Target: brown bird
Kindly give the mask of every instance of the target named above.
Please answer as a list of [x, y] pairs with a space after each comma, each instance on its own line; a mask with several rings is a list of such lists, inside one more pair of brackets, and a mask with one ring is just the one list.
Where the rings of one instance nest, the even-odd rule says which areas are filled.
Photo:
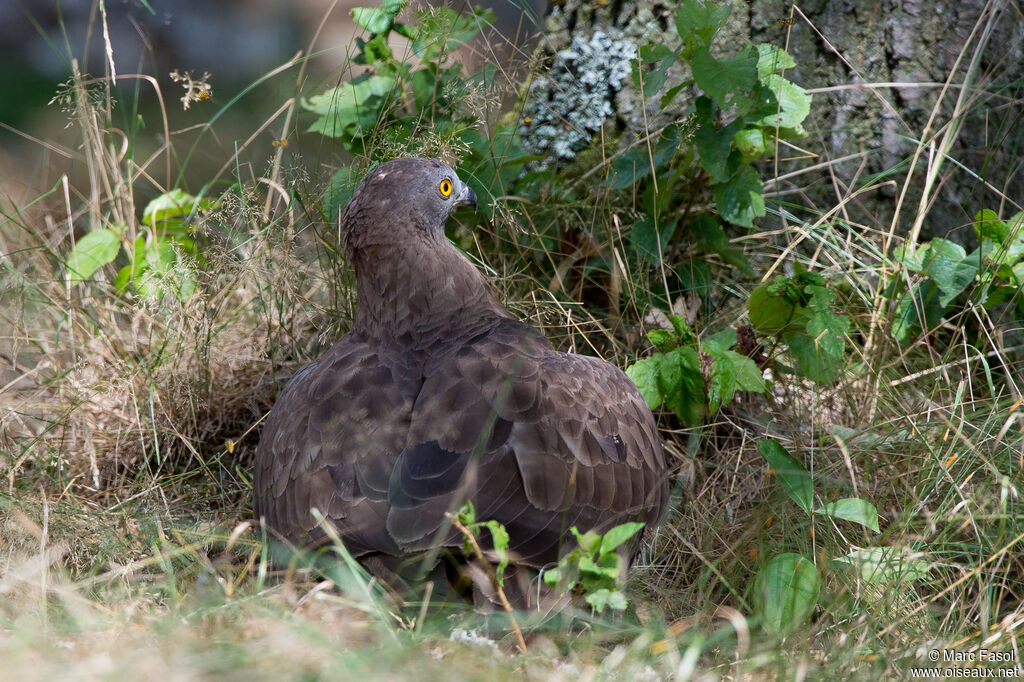
[[468, 499], [475, 505], [478, 519], [494, 519], [506, 526], [517, 563], [541, 568], [572, 548], [571, 526], [601, 532], [626, 521], [659, 522], [669, 496], [664, 458], [653, 417], [639, 392], [622, 371], [600, 359], [556, 351], [543, 335], [517, 319], [499, 302], [483, 275], [444, 237], [445, 222], [456, 207], [476, 205], [476, 196], [445, 163], [432, 159], [404, 158], [379, 165], [359, 184], [340, 222], [359, 291], [352, 330], [291, 378], [268, 417], [255, 457], [255, 512], [276, 535], [300, 547], [324, 542], [325, 534], [310, 513], [315, 507], [331, 522], [354, 557], [406, 557], [438, 546], [462, 546], [445, 515]]

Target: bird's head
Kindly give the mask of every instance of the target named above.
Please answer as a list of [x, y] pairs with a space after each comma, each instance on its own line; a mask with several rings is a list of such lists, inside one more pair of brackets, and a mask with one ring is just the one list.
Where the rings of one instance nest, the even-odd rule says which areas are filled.
[[455, 209], [462, 206], [476, 207], [476, 195], [448, 165], [435, 159], [413, 157], [393, 160], [374, 168], [363, 180], [354, 193], [341, 220], [341, 227], [349, 250], [370, 246], [394, 244], [408, 239], [418, 233], [424, 233], [435, 239], [443, 239], [445, 223]]

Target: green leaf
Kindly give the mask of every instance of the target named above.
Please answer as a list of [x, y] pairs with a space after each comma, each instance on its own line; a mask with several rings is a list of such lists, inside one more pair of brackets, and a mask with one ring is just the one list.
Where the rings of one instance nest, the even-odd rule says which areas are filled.
[[668, 71], [678, 58], [678, 53], [661, 44], [640, 46], [639, 53], [641, 63], [656, 66], [652, 71], [643, 71], [640, 64], [635, 64], [632, 73], [633, 86], [639, 93], [641, 86], [645, 97], [650, 98], [662, 89], [668, 78]]
[[703, 213], [694, 217], [688, 226], [690, 231], [698, 238], [698, 246], [702, 251], [717, 253], [723, 260], [747, 275], [753, 276], [754, 272], [752, 267], [741, 248], [735, 246], [731, 243], [722, 226], [713, 216], [707, 213]]
[[706, 404], [703, 377], [700, 370], [700, 360], [696, 350], [690, 346], [684, 346], [662, 355], [658, 375], [658, 384], [666, 407], [674, 412], [687, 426], [698, 426], [703, 423], [706, 411]]
[[676, 26], [679, 37], [686, 44], [688, 53], [692, 53], [695, 48], [700, 45], [707, 45], [714, 36], [724, 25], [731, 11], [730, 3], [706, 2], [699, 2], [695, 0], [685, 0], [682, 7], [678, 11], [676, 17]]
[[611, 590], [603, 588], [585, 595], [586, 602], [598, 613], [602, 613], [605, 607], [609, 607], [615, 610], [622, 611], [627, 607], [628, 603], [622, 592], [618, 590]]
[[877, 584], [899, 584], [911, 581], [928, 579], [931, 566], [929, 562], [910, 555], [907, 551], [897, 547], [873, 547], [854, 551], [843, 557], [834, 559], [833, 563], [850, 566], [858, 570], [862, 580]]
[[509, 563], [509, 557], [508, 550], [510, 543], [510, 538], [505, 526], [494, 520], [489, 520], [482, 523], [489, 531], [491, 535], [494, 550], [499, 560], [496, 570], [496, 578], [499, 584], [503, 584], [504, 572]]
[[676, 336], [670, 331], [662, 329], [653, 329], [647, 333], [648, 339], [657, 347], [662, 351], [671, 349], [676, 343]]
[[768, 285], [762, 284], [755, 288], [748, 300], [748, 312], [751, 323], [759, 334], [770, 336], [776, 335], [792, 323], [796, 310], [796, 305], [784, 296], [772, 293]]
[[732, 146], [740, 152], [745, 163], [750, 163], [762, 157], [765, 153], [767, 149], [767, 141], [764, 133], [762, 129], [758, 127], [747, 127], [737, 132], [732, 142]]
[[942, 293], [939, 300], [940, 306], [945, 307], [970, 284], [974, 281], [979, 265], [977, 260], [967, 258], [964, 248], [958, 244], [948, 240], [937, 238], [932, 240], [930, 248], [924, 259], [924, 271], [935, 283]]
[[652, 265], [659, 265], [663, 259], [668, 244], [671, 239], [677, 224], [673, 221], [667, 222], [663, 221], [660, 225], [647, 216], [635, 222], [631, 234], [633, 244], [639, 255], [648, 263]]
[[379, 8], [354, 7], [351, 11], [351, 15], [354, 22], [372, 34], [382, 34], [390, 30], [396, 17], [406, 7], [406, 0], [384, 0]]
[[780, 72], [785, 69], [796, 68], [796, 63], [788, 54], [785, 50], [774, 45], [765, 43], [757, 44], [758, 54], [757, 70], [759, 79], [763, 81], [768, 75]]
[[651, 411], [660, 406], [664, 399], [660, 389], [658, 379], [660, 372], [661, 355], [653, 357], [642, 359], [627, 368], [625, 372], [637, 387]]
[[65, 267], [72, 283], [78, 283], [91, 276], [103, 266], [113, 261], [116, 257], [120, 248], [120, 235], [114, 230], [105, 228], [88, 233], [78, 240], [69, 254], [65, 263]]
[[729, 165], [729, 157], [732, 150], [732, 141], [735, 135], [744, 125], [742, 119], [737, 119], [721, 129], [717, 129], [715, 118], [716, 106], [710, 98], [704, 96], [697, 98], [694, 104], [695, 113], [694, 118], [697, 127], [693, 134], [693, 141], [699, 153], [701, 167], [708, 172], [713, 182], [718, 183], [726, 182], [733, 175]]
[[902, 297], [897, 305], [893, 323], [892, 332], [895, 339], [901, 343], [906, 343], [914, 335], [926, 329], [932, 329], [941, 321], [945, 308], [940, 302], [940, 291], [937, 285], [932, 281], [926, 281], [916, 286]]
[[474, 525], [476, 522], [475, 508], [471, 501], [465, 501], [460, 507], [457, 516], [459, 522], [465, 525], [470, 526]]
[[714, 58], [706, 46], [697, 48], [690, 61], [695, 80], [698, 86], [722, 108], [729, 103], [746, 102], [757, 80], [757, 68], [758, 58], [757, 51], [752, 45], [748, 45], [734, 57], [721, 59]]
[[784, 338], [789, 347], [789, 352], [797, 362], [800, 373], [815, 382], [823, 385], [828, 384], [836, 380], [842, 371], [844, 363], [843, 357], [834, 355], [826, 351], [824, 347], [819, 345], [819, 340], [801, 332], [788, 332]]
[[801, 125], [810, 112], [811, 96], [802, 88], [776, 74], [772, 74], [762, 79], [765, 87], [774, 94], [778, 101], [777, 110], [750, 123], [767, 127], [780, 127], [789, 129], [795, 132], [798, 136], [803, 137], [805, 133]]
[[369, 76], [365, 74], [349, 82], [308, 99], [302, 98], [302, 106], [306, 109], [318, 114], [319, 118], [308, 128], [309, 132], [319, 132], [328, 137], [340, 137], [354, 128], [357, 135], [362, 135], [362, 129], [376, 123], [386, 98], [392, 91], [395, 85], [395, 80], [392, 76], [378, 75]]
[[758, 450], [767, 462], [786, 494], [802, 509], [808, 514], [811, 513], [813, 501], [813, 486], [810, 474], [802, 464], [790, 455], [786, 449], [773, 439], [764, 439], [757, 442]]
[[746, 227], [753, 227], [753, 219], [766, 215], [763, 185], [755, 170], [749, 165], [741, 164], [738, 169], [727, 182], [715, 186], [716, 205], [720, 215], [726, 220], [734, 224]]
[[985, 239], [989, 239], [998, 244], [1002, 244], [1008, 233], [1008, 228], [1007, 224], [999, 220], [998, 214], [989, 209], [983, 209], [974, 216], [974, 228], [980, 240]]
[[601, 537], [599, 534], [591, 530], [581, 534], [574, 525], [569, 531], [575, 536], [578, 545], [581, 550], [588, 553], [596, 553], [600, 547]]
[[143, 223], [152, 227], [158, 222], [174, 218], [186, 217], [191, 214], [195, 205], [195, 197], [179, 189], [175, 189], [159, 196], [148, 203], [143, 212]]
[[860, 498], [844, 498], [824, 505], [815, 511], [815, 513], [854, 522], [876, 532], [880, 532], [877, 509], [873, 504]]
[[725, 352], [712, 354], [711, 374], [708, 389], [708, 401], [709, 411], [713, 414], [719, 411], [722, 405], [726, 404], [732, 400], [737, 386], [737, 371], [733, 358], [729, 356], [730, 350]]
[[762, 619], [762, 626], [768, 631], [774, 633], [790, 632], [801, 625], [811, 614], [817, 604], [821, 586], [821, 582], [816, 566], [804, 556], [793, 553], [786, 553], [775, 557], [762, 568], [755, 581], [755, 607]]
[[643, 528], [645, 524], [641, 522], [628, 522], [614, 527], [604, 534], [600, 547], [600, 553], [603, 555], [608, 554], [637, 534]]

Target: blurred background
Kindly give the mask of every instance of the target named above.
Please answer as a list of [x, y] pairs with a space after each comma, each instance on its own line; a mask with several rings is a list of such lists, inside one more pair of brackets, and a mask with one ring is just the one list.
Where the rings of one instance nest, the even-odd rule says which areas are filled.
[[[18, 0], [0, 3], [0, 128], [0, 195], [21, 206], [55, 185], [63, 171], [73, 174], [81, 170], [75, 163], [76, 134], [59, 102], [51, 102], [72, 74], [72, 59], [77, 59], [81, 72], [96, 78], [109, 77], [111, 59], [119, 77], [115, 98], [126, 129], [131, 124], [159, 129], [162, 125], [150, 82], [124, 77], [139, 73], [154, 77], [162, 91], [174, 147], [179, 154], [189, 154], [190, 178], [199, 179], [209, 176], [298, 89], [305, 97], [350, 75], [348, 60], [354, 52], [354, 40], [363, 31], [351, 21], [350, 10], [357, 5], [376, 7], [375, 0], [217, 0], [115, 0], [104, 7], [94, 0]], [[494, 30], [509, 39], [488, 44], [505, 45], [507, 59], [512, 53], [509, 40], [526, 49], [536, 37], [536, 18], [544, 15], [545, 0], [530, 0], [525, 10], [510, 0], [471, 3], [491, 8], [497, 17]], [[209, 73], [210, 99], [182, 107], [183, 85], [170, 77], [172, 70], [199, 79]], [[279, 121], [270, 125], [250, 146], [252, 160], [263, 151], [269, 155], [283, 133]], [[301, 64], [281, 69], [300, 52], [308, 50], [313, 56], [304, 67], [301, 85], [297, 81]], [[213, 135], [202, 135], [200, 144], [190, 150], [203, 124], [209, 122]], [[107, 57], [104, 33], [108, 33], [113, 57]], [[149, 136], [136, 136], [141, 144]]]

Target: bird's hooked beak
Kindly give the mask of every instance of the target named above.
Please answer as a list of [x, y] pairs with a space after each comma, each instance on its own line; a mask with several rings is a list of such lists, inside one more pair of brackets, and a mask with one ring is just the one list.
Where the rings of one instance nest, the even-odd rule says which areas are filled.
[[465, 206], [470, 206], [475, 210], [477, 206], [477, 199], [475, 194], [471, 188], [467, 185], [463, 184], [463, 191], [453, 203], [453, 207], [457, 208]]

